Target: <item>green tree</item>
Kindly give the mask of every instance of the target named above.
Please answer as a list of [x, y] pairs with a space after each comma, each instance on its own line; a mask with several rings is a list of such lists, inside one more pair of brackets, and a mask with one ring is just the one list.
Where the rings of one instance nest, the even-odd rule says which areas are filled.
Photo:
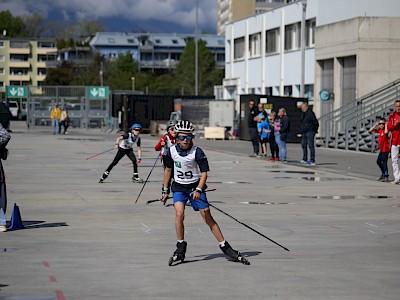
[[[198, 40], [198, 95], [214, 95], [214, 85], [219, 84], [223, 77], [223, 71], [216, 68], [216, 63], [213, 55], [207, 48], [203, 40]], [[175, 70], [175, 74], [176, 80], [184, 91], [185, 94], [195, 94], [195, 41], [191, 40], [187, 44], [185, 49]]]
[[20, 37], [24, 35], [25, 31], [25, 26], [23, 20], [19, 17], [15, 17], [8, 11], [1, 11], [0, 14], [0, 28], [2, 32], [0, 32], [0, 34], [4, 34], [4, 32], [7, 37]]
[[132, 55], [129, 51], [125, 54], [120, 53], [117, 59], [113, 61], [108, 62], [106, 66], [105, 79], [105, 85], [109, 86], [111, 89], [115, 89], [132, 90], [132, 77], [135, 77], [135, 86], [138, 79], [136, 75], [137, 74], [138, 66], [137, 62], [133, 59]]

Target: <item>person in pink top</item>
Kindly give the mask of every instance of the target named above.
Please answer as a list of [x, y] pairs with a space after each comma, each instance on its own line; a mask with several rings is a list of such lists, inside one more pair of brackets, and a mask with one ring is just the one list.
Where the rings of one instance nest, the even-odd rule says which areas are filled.
[[392, 183], [396, 184], [400, 184], [400, 169], [399, 165], [400, 135], [400, 100], [396, 100], [394, 104], [394, 112], [389, 115], [387, 124], [387, 128], [391, 135], [390, 139], [391, 149], [391, 156], [394, 176], [394, 180]]
[[376, 162], [381, 170], [382, 174], [378, 180], [384, 182], [389, 182], [388, 163], [387, 165], [390, 149], [390, 142], [388, 132], [386, 125], [386, 118], [381, 118], [377, 123], [372, 126], [369, 130], [370, 133], [374, 132], [378, 134], [378, 142], [380, 151]]

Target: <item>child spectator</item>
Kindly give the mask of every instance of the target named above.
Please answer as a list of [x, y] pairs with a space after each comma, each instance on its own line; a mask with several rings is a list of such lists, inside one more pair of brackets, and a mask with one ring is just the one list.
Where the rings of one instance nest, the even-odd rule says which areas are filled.
[[258, 131], [260, 138], [262, 153], [262, 155], [265, 159], [267, 156], [267, 144], [269, 141], [270, 132], [271, 132], [269, 124], [264, 114], [262, 113], [261, 112], [258, 116]]
[[381, 118], [378, 122], [373, 125], [369, 130], [370, 133], [374, 132], [378, 134], [378, 142], [380, 151], [376, 162], [381, 170], [382, 174], [378, 180], [384, 182], [389, 182], [389, 178], [388, 167], [387, 163], [390, 150], [390, 144], [388, 131], [385, 118]]
[[275, 140], [275, 136], [274, 133], [275, 129], [275, 125], [276, 113], [273, 111], [270, 112], [268, 119], [269, 123], [271, 132], [270, 133], [269, 139], [271, 155], [270, 161], [279, 161], [279, 149], [277, 144]]

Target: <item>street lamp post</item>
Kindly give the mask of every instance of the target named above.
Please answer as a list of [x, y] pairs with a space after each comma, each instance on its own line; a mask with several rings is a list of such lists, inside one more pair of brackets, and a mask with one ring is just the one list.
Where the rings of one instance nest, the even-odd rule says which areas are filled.
[[196, 17], [195, 36], [195, 95], [198, 96], [198, 0], [196, 0]]
[[132, 92], [134, 92], [135, 88], [135, 77], [131, 77], [132, 83]]
[[302, 0], [302, 10], [301, 31], [301, 74], [300, 93], [300, 97], [304, 97], [305, 87], [305, 34], [306, 30], [305, 26], [306, 14], [307, 0]]

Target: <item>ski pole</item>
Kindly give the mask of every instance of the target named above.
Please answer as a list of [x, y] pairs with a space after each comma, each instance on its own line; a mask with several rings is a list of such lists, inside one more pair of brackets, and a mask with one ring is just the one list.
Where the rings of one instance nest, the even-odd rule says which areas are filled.
[[116, 148], [112, 148], [110, 149], [109, 149], [100, 153], [93, 155], [85, 159], [87, 160], [103, 154], [110, 151], [114, 150]]
[[[146, 204], [149, 204], [154, 202], [161, 201], [160, 199], [154, 199], [152, 200], [148, 200]], [[203, 192], [211, 192], [216, 190], [215, 188], [213, 189], [204, 190]], [[174, 197], [170, 196], [169, 196], [165, 199], [167, 200]], [[165, 206], [165, 201], [164, 204]]]
[[[289, 251], [289, 249], [283, 246], [271, 239], [266, 236], [248, 225], [240, 221], [229, 214], [218, 208], [214, 205], [210, 203], [207, 204], [220, 212], [231, 218], [235, 221], [249, 229], [263, 237], [275, 244], [287, 251]], [[205, 203], [208, 203], [200, 199], [199, 200]]]
[[158, 153], [157, 157], [154, 163], [152, 168], [149, 173], [146, 179], [146, 180], [143, 185], [135, 202], [135, 204], [136, 204], [146, 184], [156, 164], [161, 154], [161, 150], [160, 153]]

